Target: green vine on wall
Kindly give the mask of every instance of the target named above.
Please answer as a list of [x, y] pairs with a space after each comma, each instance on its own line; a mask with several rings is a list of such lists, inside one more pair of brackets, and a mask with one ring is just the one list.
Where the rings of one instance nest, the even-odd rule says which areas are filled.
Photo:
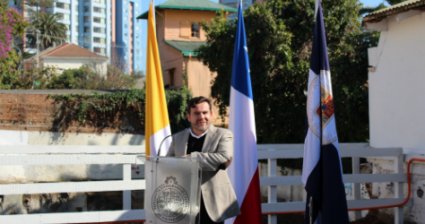
[[[51, 131], [58, 132], [65, 132], [72, 127], [77, 127], [77, 131], [82, 127], [90, 127], [95, 129], [97, 133], [101, 133], [106, 129], [113, 130], [117, 132], [123, 133], [144, 134], [145, 94], [145, 89], [133, 89], [131, 90], [124, 90], [108, 92], [94, 92], [91, 94], [75, 94], [53, 95], [48, 96], [53, 100], [55, 107], [54, 117]], [[187, 102], [190, 98], [190, 92], [185, 88], [175, 90], [166, 90], [167, 103], [172, 131], [176, 131], [181, 129], [186, 126], [185, 115], [185, 110]]]

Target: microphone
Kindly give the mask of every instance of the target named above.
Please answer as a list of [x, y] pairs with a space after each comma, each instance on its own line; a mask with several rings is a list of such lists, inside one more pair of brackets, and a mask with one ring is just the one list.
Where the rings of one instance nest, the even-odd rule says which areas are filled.
[[160, 157], [160, 154], [162, 145], [165, 141], [167, 139], [173, 135], [171, 134], [167, 136], [162, 139], [160, 143], [158, 148], [157, 157]]

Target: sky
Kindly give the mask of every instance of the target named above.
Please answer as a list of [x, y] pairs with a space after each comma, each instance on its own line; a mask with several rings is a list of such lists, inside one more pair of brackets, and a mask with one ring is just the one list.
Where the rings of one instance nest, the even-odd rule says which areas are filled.
[[[364, 4], [364, 6], [375, 7], [373, 6], [378, 6], [379, 4], [384, 2], [384, 0], [360, 0], [360, 2]], [[144, 42], [142, 44], [143, 49], [146, 49], [146, 34], [146, 22], [144, 19], [142, 27], [142, 31], [144, 32], [143, 36], [145, 36], [142, 38]], [[142, 10], [143, 12], [148, 11], [150, 0], [141, 0], [142, 4]], [[146, 57], [144, 53], [142, 56], [142, 61], [138, 63], [142, 63], [142, 69], [145, 74]], [[164, 2], [167, 0], [154, 0], [155, 4], [156, 5]], [[213, 2], [218, 2], [218, 0], [210, 0]]]
[[369, 6], [373, 7], [374, 6], [378, 6], [379, 4], [384, 2], [384, 0], [361, 0], [359, 1], [365, 5], [365, 6]]

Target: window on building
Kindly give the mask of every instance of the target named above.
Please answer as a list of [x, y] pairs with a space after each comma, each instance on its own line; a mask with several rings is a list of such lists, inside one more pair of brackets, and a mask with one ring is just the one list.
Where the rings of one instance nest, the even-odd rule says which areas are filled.
[[64, 14], [62, 13], [55, 13], [57, 14], [57, 18], [60, 20], [63, 20], [64, 18]]
[[84, 32], [87, 33], [91, 32], [90, 31], [90, 27], [86, 26], [84, 28]]
[[172, 68], [168, 70], [169, 79], [168, 82], [168, 88], [176, 87], [175, 86], [175, 68]]
[[93, 17], [93, 22], [98, 23], [104, 23], [104, 19], [103, 19], [99, 17]]
[[57, 8], [66, 9], [70, 9], [70, 5], [66, 3], [60, 2], [56, 2], [56, 6]]
[[94, 7], [93, 10], [94, 12], [102, 14], [103, 12], [104, 14], [104, 9], [99, 7]]
[[56, 2], [56, 7], [59, 8], [63, 9], [66, 7], [64, 5], [66, 4], [61, 2]]
[[98, 27], [94, 27], [93, 30], [95, 33], [104, 33], [104, 28]]
[[104, 55], [105, 53], [105, 48], [98, 47], [94, 47], [93, 50], [95, 53], [102, 54]]
[[191, 37], [201, 38], [200, 37], [200, 24], [196, 22], [194, 22], [193, 24], [192, 22], [191, 29]]
[[106, 43], [105, 38], [95, 37], [93, 38], [93, 42], [97, 43], [104, 44]]

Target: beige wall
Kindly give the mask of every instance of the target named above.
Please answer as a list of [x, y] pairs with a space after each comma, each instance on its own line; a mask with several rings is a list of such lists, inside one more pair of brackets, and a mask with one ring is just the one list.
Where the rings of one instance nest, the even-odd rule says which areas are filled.
[[201, 96], [199, 95], [210, 97], [211, 95], [211, 83], [214, 78], [215, 78], [216, 74], [216, 73], [211, 72], [207, 66], [206, 66], [201, 62], [195, 58], [186, 58], [187, 64], [188, 87], [191, 91], [194, 96]]
[[425, 152], [425, 121], [424, 117], [425, 111], [425, 90], [424, 86], [425, 80], [424, 66], [425, 62], [425, 46], [424, 42], [425, 38], [425, 12], [421, 11], [412, 10], [407, 12], [388, 17], [380, 23], [374, 24], [368, 24], [366, 28], [381, 31], [378, 46], [374, 48], [370, 48], [368, 53], [370, 69], [369, 76], [369, 97], [370, 141], [371, 146], [376, 147], [402, 147], [405, 149], [417, 150], [422, 153]]
[[60, 70], [73, 69], [77, 69], [84, 65], [87, 65], [92, 68], [99, 74], [103, 76], [106, 76], [107, 70], [107, 61], [101, 62], [90, 61], [90, 60], [84, 58], [76, 59], [72, 59], [70, 58], [66, 59], [62, 59], [44, 58], [43, 61], [43, 66], [46, 67], [54, 67]]
[[183, 78], [185, 70], [185, 64], [183, 56], [179, 51], [163, 42], [159, 45], [161, 45], [160, 50], [161, 61], [163, 70], [164, 84], [166, 85], [170, 85], [170, 81], [169, 70], [174, 68], [175, 69], [174, 74], [174, 87], [178, 88], [183, 86], [184, 82]]
[[[174, 87], [181, 87], [186, 84], [193, 96], [205, 96], [211, 98], [211, 83], [216, 76], [216, 73], [211, 72], [210, 69], [195, 57], [183, 57], [181, 52], [165, 43], [164, 40], [193, 41], [206, 41], [205, 32], [200, 28], [200, 38], [191, 37], [191, 25], [194, 21], [200, 23], [209, 21], [216, 16], [216, 12], [202, 11], [178, 10], [158, 10], [156, 18], [157, 26], [158, 43], [163, 71], [164, 83], [165, 85], [170, 84], [169, 70], [175, 68], [174, 79]], [[217, 117], [214, 124], [222, 125], [221, 119]], [[218, 108], [214, 106], [213, 111], [215, 115], [218, 115]], [[187, 79], [187, 83], [185, 83], [185, 74]]]
[[187, 72], [188, 86], [194, 95], [204, 95], [209, 97], [210, 95], [211, 72], [208, 67], [204, 65], [195, 58], [184, 58], [181, 52], [165, 43], [164, 40], [197, 41], [206, 41], [205, 33], [201, 28], [200, 33], [200, 38], [191, 37], [191, 26], [192, 22], [205, 22], [210, 20], [216, 16], [215, 12], [182, 10], [158, 10], [156, 15], [157, 33], [158, 43], [163, 71], [164, 84], [166, 85], [171, 83], [169, 73], [170, 69], [175, 69], [174, 78], [174, 87], [181, 87], [184, 83], [184, 77]]
[[[216, 16], [215, 12], [203, 11], [169, 10], [164, 12], [165, 17], [165, 21], [164, 38], [168, 40], [189, 40], [204, 41], [206, 40], [205, 33], [201, 28], [200, 38], [194, 38], [190, 36], [191, 26], [192, 22], [200, 22], [198, 23], [209, 21]], [[188, 30], [189, 34], [188, 36], [183, 33]]]
[[164, 33], [165, 29], [164, 16], [165, 15], [164, 11], [158, 11], [156, 18], [157, 26], [157, 33], [158, 45], [161, 61], [163, 76], [164, 85], [170, 85], [170, 78], [168, 72], [171, 69], [175, 68], [175, 75], [174, 79], [175, 87], [181, 87], [183, 84], [183, 55], [176, 49], [170, 46], [164, 42]]

